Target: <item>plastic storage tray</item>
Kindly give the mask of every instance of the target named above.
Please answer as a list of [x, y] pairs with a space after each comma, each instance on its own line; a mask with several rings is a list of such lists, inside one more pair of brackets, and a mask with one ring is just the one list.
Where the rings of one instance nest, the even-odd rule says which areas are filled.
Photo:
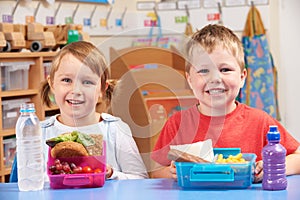
[[[226, 164], [204, 163], [177, 162], [175, 162], [178, 180], [178, 185], [184, 189], [207, 188], [237, 188], [248, 188], [252, 183], [254, 179], [254, 174], [256, 155], [249, 153], [243, 153], [243, 158], [249, 162], [245, 163]], [[214, 148], [214, 154], [223, 154], [224, 158], [226, 158], [230, 155], [235, 155], [239, 153], [241, 149], [233, 148]]]
[[12, 166], [14, 159], [16, 151], [16, 138], [8, 138], [10, 139], [5, 139], [3, 140], [4, 156], [4, 163], [5, 167], [9, 168], [10, 167]]
[[3, 100], [2, 103], [2, 125], [3, 129], [6, 129], [15, 128], [16, 123], [19, 115], [20, 105], [23, 103], [30, 102], [30, 98], [21, 98], [21, 99]]
[[47, 171], [50, 182], [50, 187], [53, 189], [87, 188], [92, 188], [101, 187], [105, 184], [106, 168], [106, 153], [105, 142], [103, 142], [103, 150], [101, 156], [88, 156], [80, 157], [64, 158], [60, 158], [61, 163], [63, 161], [71, 163], [72, 162], [78, 166], [84, 167], [85, 166], [89, 166], [93, 169], [100, 168], [102, 172], [100, 173], [90, 173], [70, 174], [59, 174], [51, 175], [49, 167], [54, 164], [55, 160], [51, 155], [49, 150], [47, 167]]
[[16, 62], [12, 63], [8, 62], [9, 63], [0, 63], [1, 67], [1, 85], [2, 91], [11, 90], [24, 90], [28, 89], [28, 78], [29, 80], [28, 74], [30, 67], [31, 64], [35, 64], [32, 62]]

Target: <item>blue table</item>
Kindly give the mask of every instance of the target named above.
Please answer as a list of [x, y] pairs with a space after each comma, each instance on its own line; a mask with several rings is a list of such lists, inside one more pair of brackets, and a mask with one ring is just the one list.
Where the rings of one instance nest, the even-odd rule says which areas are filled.
[[47, 183], [44, 190], [35, 192], [19, 192], [18, 187], [16, 183], [0, 183], [0, 200], [8, 200], [23, 199], [27, 200], [39, 199], [68, 200], [73, 200], [77, 199], [84, 200], [92, 199], [107, 200], [121, 199], [132, 200], [157, 200], [161, 199], [166, 200], [173, 200], [182, 199], [186, 200], [193, 199], [220, 199], [224, 200], [229, 199], [240, 199], [245, 200], [252, 199], [258, 200], [262, 199], [267, 200], [283, 200], [287, 199], [296, 200], [300, 199], [300, 175], [288, 176], [288, 186], [287, 190], [279, 191], [266, 191], [262, 190], [261, 184], [252, 184], [252, 186], [247, 189], [233, 189], [229, 190], [223, 189], [214, 190], [210, 189], [200, 190], [183, 190], [177, 186], [177, 183], [170, 179], [155, 179], [133, 180], [122, 180], [118, 181], [114, 180], [106, 181], [105, 185], [101, 188], [79, 189], [64, 189], [56, 190], [50, 189]]

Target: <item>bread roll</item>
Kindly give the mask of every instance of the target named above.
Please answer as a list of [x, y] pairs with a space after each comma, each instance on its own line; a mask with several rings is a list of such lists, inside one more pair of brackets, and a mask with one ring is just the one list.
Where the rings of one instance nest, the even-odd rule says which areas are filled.
[[51, 150], [51, 155], [53, 158], [70, 157], [87, 156], [89, 155], [88, 152], [85, 147], [81, 144], [77, 142], [69, 141], [64, 141], [66, 142], [61, 142], [55, 145]]

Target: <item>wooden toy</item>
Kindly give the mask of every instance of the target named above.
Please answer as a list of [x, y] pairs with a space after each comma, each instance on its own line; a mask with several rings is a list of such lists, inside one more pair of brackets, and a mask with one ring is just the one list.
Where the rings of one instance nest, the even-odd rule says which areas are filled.
[[13, 24], [7, 23], [0, 23], [0, 32], [3, 32], [6, 42], [6, 46], [3, 48], [3, 52], [18, 52], [25, 48], [26, 44], [24, 36], [21, 32], [16, 32], [15, 33]]

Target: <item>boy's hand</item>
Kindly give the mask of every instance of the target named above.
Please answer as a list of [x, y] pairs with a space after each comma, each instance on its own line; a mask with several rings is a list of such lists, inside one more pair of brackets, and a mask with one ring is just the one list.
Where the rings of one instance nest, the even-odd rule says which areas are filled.
[[254, 182], [257, 183], [261, 182], [263, 178], [263, 162], [262, 160], [257, 162], [256, 163], [255, 172], [254, 170], [255, 175]]
[[171, 161], [171, 163], [169, 167], [170, 172], [173, 179], [177, 180], [177, 175], [176, 170], [175, 161]]
[[108, 163], [106, 166], [106, 179], [110, 178], [111, 177], [113, 173], [113, 169], [112, 168]]

